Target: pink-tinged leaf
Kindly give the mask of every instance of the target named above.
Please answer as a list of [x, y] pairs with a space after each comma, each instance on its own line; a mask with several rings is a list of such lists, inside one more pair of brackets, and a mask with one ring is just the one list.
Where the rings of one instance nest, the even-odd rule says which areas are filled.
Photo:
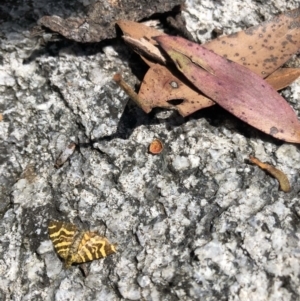
[[245, 67], [234, 62], [230, 61], [199, 45], [182, 38], [170, 36], [160, 36], [155, 39], [168, 54], [175, 63], [178, 69], [201, 91], [221, 106], [242, 120], [256, 128], [279, 139], [290, 142], [300, 143], [300, 124], [296, 115], [285, 99], [280, 96], [266, 81], [256, 74]]
[[[144, 104], [143, 108], [146, 112], [150, 112], [154, 107], [169, 108], [176, 108], [181, 115], [185, 117], [201, 109], [215, 105], [215, 103], [207, 97], [203, 95], [190, 83], [185, 79], [183, 75], [176, 72], [169, 67], [169, 69], [162, 65], [153, 63], [144, 77], [138, 94], [141, 100], [144, 100]], [[277, 70], [265, 79], [271, 86], [277, 90], [283, 89], [289, 85], [300, 76], [300, 68], [282, 68]], [[170, 105], [174, 99], [182, 100], [182, 102], [174, 106]]]
[[[264, 78], [272, 73], [280, 67], [296, 53], [300, 48], [300, 8], [284, 12], [279, 15], [274, 17], [269, 20], [241, 31], [226, 36], [222, 36], [207, 42], [201, 46], [213, 51], [219, 55], [236, 62], [244, 66], [258, 74]], [[137, 40], [144, 39], [156, 46], [157, 44], [153, 37], [164, 34], [158, 30], [136, 22], [125, 20], [119, 20], [117, 23], [125, 35]]]
[[[202, 46], [213, 51], [219, 55], [243, 65], [256, 73], [262, 77], [267, 77], [266, 81], [278, 90], [290, 85], [300, 74], [300, 69], [289, 68], [277, 69], [294, 54], [300, 49], [300, 8], [283, 13], [275, 17], [270, 20], [236, 33], [227, 36], [223, 36], [208, 42]], [[188, 82], [183, 77], [183, 75], [176, 73], [172, 69], [168, 70], [169, 66], [164, 66], [153, 63], [156, 62], [166, 62], [157, 55], [156, 42], [153, 37], [161, 35], [164, 33], [140, 23], [120, 19], [117, 23], [124, 33], [124, 39], [142, 58], [150, 67], [141, 85], [139, 93], [140, 99], [145, 101], [144, 109], [148, 112], [155, 107], [159, 107], [170, 108], [171, 101], [175, 99], [183, 99], [182, 103], [175, 105], [182, 116], [187, 116], [198, 110], [215, 104], [212, 100], [202, 95]]]

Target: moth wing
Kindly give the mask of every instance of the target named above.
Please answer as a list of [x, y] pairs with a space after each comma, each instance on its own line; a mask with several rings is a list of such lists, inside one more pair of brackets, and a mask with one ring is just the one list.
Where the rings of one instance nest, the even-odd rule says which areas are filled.
[[48, 228], [49, 236], [52, 241], [53, 244], [56, 251], [60, 257], [66, 260], [69, 252], [69, 250], [74, 240], [74, 237], [77, 231], [77, 227], [73, 224], [56, 221], [50, 221]]
[[83, 237], [82, 240], [79, 245], [78, 252], [76, 258], [74, 262], [79, 263], [81, 263], [101, 258], [103, 258], [116, 252], [115, 245], [111, 244], [106, 237], [102, 236], [95, 232], [86, 232]]

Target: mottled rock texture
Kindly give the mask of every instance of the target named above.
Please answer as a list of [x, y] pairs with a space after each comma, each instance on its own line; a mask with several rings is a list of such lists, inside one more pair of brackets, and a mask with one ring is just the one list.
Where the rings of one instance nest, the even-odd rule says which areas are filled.
[[[267, 136], [243, 123], [216, 106], [184, 119], [175, 112], [167, 113], [158, 109], [148, 115], [134, 105], [128, 98], [111, 80], [115, 72], [120, 72], [132, 86], [140, 80], [144, 65], [119, 39], [86, 45], [62, 39], [44, 45], [36, 38], [30, 38], [30, 31], [40, 17], [47, 15], [58, 15], [62, 17], [78, 17], [87, 7], [90, 1], [7, 1], [0, 5], [0, 32], [1, 36], [0, 55], [0, 188], [0, 300], [154, 300], [296, 300], [300, 299], [299, 236], [300, 215], [299, 194], [300, 188], [299, 169], [300, 151], [297, 145], [286, 144]], [[188, 28], [196, 39], [202, 42], [211, 38], [215, 28], [221, 28], [225, 34], [254, 25], [280, 12], [298, 7], [298, 1], [268, 1], [197, 0], [187, 1], [185, 15]], [[51, 218], [76, 223], [80, 228], [98, 231], [118, 245], [118, 253], [103, 260], [94, 261], [87, 265], [88, 274], [86, 278], [77, 266], [65, 271], [48, 238], [47, 225]], [[288, 175], [293, 190], [288, 194], [278, 191], [278, 183], [264, 172], [246, 161], [250, 153], [277, 166]], [[300, 80], [282, 92], [299, 116]], [[57, 157], [72, 141], [78, 145], [70, 159], [58, 170], [54, 166]], [[155, 157], [148, 153], [148, 145], [156, 136], [164, 142], [164, 151]]]
[[137, 1], [133, 0], [98, 0], [88, 5], [87, 11], [85, 14], [81, 12], [80, 16], [63, 18], [59, 16], [44, 16], [38, 20], [39, 25], [47, 27], [69, 39], [81, 42], [98, 42], [104, 39], [115, 37], [115, 22], [122, 19], [137, 21], [155, 16], [162, 15], [166, 13], [172, 14], [177, 12], [181, 2], [174, 0], [156, 0], [152, 1], [144, 0]]

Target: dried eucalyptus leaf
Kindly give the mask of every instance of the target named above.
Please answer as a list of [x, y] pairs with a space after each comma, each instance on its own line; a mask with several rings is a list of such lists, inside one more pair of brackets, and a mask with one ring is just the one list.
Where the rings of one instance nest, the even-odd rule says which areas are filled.
[[[274, 88], [258, 75], [241, 65], [226, 59], [220, 56], [200, 45], [179, 37], [167, 36], [161, 36], [156, 38], [162, 48], [166, 51], [178, 68], [198, 89], [225, 109], [248, 124], [278, 139], [290, 142], [300, 143], [300, 123], [295, 113], [285, 99], [278, 94]], [[207, 71], [207, 66], [210, 66], [210, 72]]]
[[265, 79], [271, 86], [277, 90], [280, 90], [288, 86], [296, 80], [300, 75], [300, 68], [280, 68], [274, 72], [268, 77]]
[[[277, 69], [296, 52], [300, 47], [300, 19], [299, 15], [300, 9], [295, 10], [284, 13], [258, 25], [228, 36], [221, 37], [213, 40], [203, 45], [203, 47], [210, 49], [216, 53], [238, 63], [243, 65], [263, 77], [270, 76], [266, 79], [277, 91], [289, 85], [298, 77], [300, 73], [299, 69], [291, 68]], [[151, 103], [151, 108], [156, 107], [168, 107], [168, 103], [174, 99], [180, 99], [185, 100], [177, 107], [181, 116], [186, 116], [196, 111], [214, 104], [214, 102], [202, 95], [191, 85], [184, 81], [181, 75], [174, 74], [168, 70], [166, 66], [154, 66], [153, 62], [146, 59], [142, 56], [145, 62], [151, 67], [145, 76], [140, 88], [139, 95], [141, 99], [145, 99]], [[120, 20], [117, 23], [127, 37], [139, 40], [143, 39], [156, 46], [157, 44], [153, 37], [162, 34], [157, 29], [149, 27], [143, 24], [125, 20]], [[152, 58], [156, 57], [150, 53], [145, 54], [145, 50], [134, 49], [140, 54], [145, 55]], [[174, 90], [169, 83], [178, 82], [178, 88]], [[264, 45], [259, 44], [261, 41], [261, 35], [269, 37], [263, 41]], [[151, 52], [153, 48], [147, 47], [146, 51]]]
[[270, 20], [236, 33], [227, 36], [219, 37], [204, 44], [205, 48], [212, 50], [216, 53], [228, 59], [236, 62], [248, 68], [259, 75], [264, 78], [271, 74], [288, 60], [300, 49], [300, 8], [285, 12], [280, 15], [275, 17]]

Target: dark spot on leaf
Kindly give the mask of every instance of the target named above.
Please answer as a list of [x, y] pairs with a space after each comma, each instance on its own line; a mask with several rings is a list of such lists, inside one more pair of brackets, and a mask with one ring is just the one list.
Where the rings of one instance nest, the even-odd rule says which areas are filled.
[[277, 128], [275, 127], [271, 127], [270, 130], [270, 135], [275, 135], [279, 132]]
[[293, 36], [290, 34], [286, 35], [287, 42], [288, 41], [293, 44], [296, 44], [296, 41], [293, 40]]
[[191, 47], [194, 45], [192, 43], [188, 43], [188, 46]]
[[235, 55], [236, 57], [239, 56], [239, 53], [235, 53], [234, 57]]

